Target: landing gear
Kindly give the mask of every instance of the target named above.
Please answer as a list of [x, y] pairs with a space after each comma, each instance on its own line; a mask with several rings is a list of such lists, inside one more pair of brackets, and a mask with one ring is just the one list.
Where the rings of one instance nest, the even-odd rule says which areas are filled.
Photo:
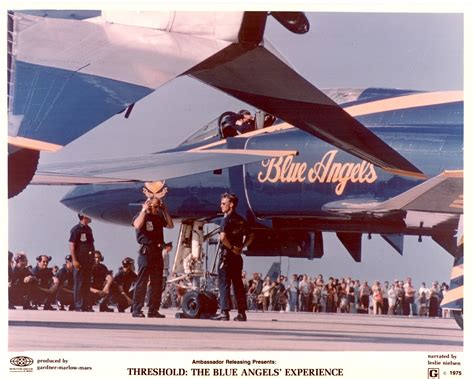
[[453, 310], [452, 312], [455, 320], [459, 327], [463, 330], [463, 311], [461, 310]]
[[168, 282], [175, 283], [179, 280], [185, 280], [189, 283], [187, 286], [187, 291], [181, 301], [182, 311], [176, 314], [176, 318], [188, 318], [192, 319], [203, 318], [210, 318], [216, 314], [218, 307], [218, 302], [213, 283], [213, 276], [206, 270], [205, 259], [208, 255], [204, 253], [203, 245], [206, 241], [209, 248], [209, 239], [218, 232], [219, 228], [204, 236], [204, 221], [196, 220], [183, 220], [181, 224], [173, 269], [173, 273], [185, 273], [181, 276]]

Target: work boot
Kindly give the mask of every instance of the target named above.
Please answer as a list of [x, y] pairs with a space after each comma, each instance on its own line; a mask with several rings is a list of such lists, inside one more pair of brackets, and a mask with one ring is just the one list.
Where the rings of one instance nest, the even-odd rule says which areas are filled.
[[234, 321], [247, 321], [247, 318], [245, 313], [238, 313], [238, 314], [235, 318], [234, 316]]
[[212, 320], [227, 321], [231, 320], [230, 319], [229, 312], [227, 311], [222, 311], [220, 314], [215, 316], [211, 317]]
[[107, 304], [100, 304], [99, 311], [102, 312], [114, 312], [114, 310], [106, 305]]
[[132, 317], [137, 318], [144, 318], [145, 316], [145, 314], [143, 312], [135, 313], [136, 312], [132, 313]]
[[150, 318], [165, 318], [166, 316], [162, 314], [157, 311], [156, 312], [150, 313], [147, 314], [147, 317]]

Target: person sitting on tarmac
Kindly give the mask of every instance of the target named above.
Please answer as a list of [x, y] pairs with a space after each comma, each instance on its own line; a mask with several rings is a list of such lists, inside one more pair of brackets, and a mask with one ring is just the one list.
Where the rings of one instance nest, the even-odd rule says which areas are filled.
[[13, 259], [14, 264], [11, 275], [11, 285], [9, 289], [9, 302], [13, 305], [22, 305], [24, 310], [31, 309], [35, 310], [38, 308], [31, 305], [31, 287], [35, 279], [34, 278], [30, 270], [27, 268], [28, 262], [27, 256], [23, 253], [16, 253]]
[[65, 306], [68, 306], [69, 311], [73, 311], [75, 307], [74, 304], [74, 279], [72, 259], [71, 255], [66, 255], [65, 259], [65, 263], [61, 269], [57, 272], [56, 276], [58, 283], [58, 289], [56, 297], [56, 300], [60, 310], [65, 310]]
[[43, 304], [43, 310], [57, 310], [51, 305], [56, 301], [57, 285], [57, 278], [53, 277], [52, 269], [47, 266], [51, 260], [51, 257], [43, 254], [36, 258], [38, 264], [30, 271], [35, 279], [32, 288], [32, 293], [31, 295], [32, 303], [37, 306]]
[[118, 312], [123, 313], [127, 308], [132, 306], [133, 302], [133, 296], [134, 286], [137, 276], [135, 272], [134, 259], [127, 257], [122, 260], [118, 273], [114, 276], [110, 291], [110, 295], [109, 299], [111, 303], [116, 303]]
[[107, 300], [108, 302], [108, 296], [112, 282], [113, 278], [112, 273], [103, 263], [104, 258], [102, 254], [99, 250], [95, 250], [93, 258], [94, 262], [91, 269], [91, 285], [90, 290], [92, 298], [92, 305], [99, 300], [99, 312], [113, 312], [113, 309], [108, 307]]

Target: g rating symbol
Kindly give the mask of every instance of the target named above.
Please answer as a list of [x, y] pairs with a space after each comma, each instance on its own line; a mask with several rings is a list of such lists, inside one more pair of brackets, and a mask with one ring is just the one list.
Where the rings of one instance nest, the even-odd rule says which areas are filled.
[[428, 368], [428, 378], [431, 379], [435, 379], [440, 377], [439, 374], [439, 369], [437, 368]]
[[10, 363], [15, 366], [20, 367], [24, 367], [32, 365], [34, 361], [33, 360], [32, 358], [25, 356], [19, 356], [11, 358]]

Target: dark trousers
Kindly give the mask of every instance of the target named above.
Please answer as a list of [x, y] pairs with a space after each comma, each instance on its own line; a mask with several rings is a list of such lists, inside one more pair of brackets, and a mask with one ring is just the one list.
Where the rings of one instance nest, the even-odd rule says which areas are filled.
[[79, 310], [86, 311], [91, 307], [90, 294], [91, 272], [91, 266], [83, 265], [79, 270], [74, 267], [74, 301], [75, 309], [79, 311]]
[[63, 306], [65, 305], [74, 307], [74, 297], [72, 292], [66, 291], [61, 287], [58, 290], [56, 298], [57, 302], [58, 302]]
[[244, 313], [247, 307], [246, 296], [242, 279], [243, 260], [241, 256], [237, 256], [227, 258], [224, 264], [220, 263], [218, 271], [220, 302], [220, 306], [221, 312], [228, 311], [231, 309], [230, 297], [231, 285], [233, 286], [237, 304], [238, 313]]
[[41, 287], [36, 283], [32, 283], [29, 288], [30, 298], [33, 305], [39, 305], [37, 306], [43, 305], [46, 307], [50, 307], [54, 302], [56, 298], [56, 291], [52, 292], [49, 288]]
[[162, 293], [163, 271], [163, 264], [162, 251], [161, 247], [155, 246], [148, 246], [139, 250], [145, 254], [139, 254], [138, 259], [138, 270], [137, 277], [133, 299], [133, 313], [140, 313], [144, 305], [148, 282], [150, 283], [149, 302], [149, 306], [148, 313], [156, 313], [160, 308]]
[[28, 307], [32, 304], [30, 303], [31, 297], [31, 285], [21, 282], [9, 288], [9, 303], [12, 305], [20, 305], [24, 307]]
[[133, 299], [134, 294], [133, 291], [128, 291], [124, 289], [125, 294], [122, 294], [118, 286], [114, 282], [111, 286], [109, 295], [105, 298], [103, 302], [104, 304], [115, 303], [119, 312], [124, 312], [127, 308], [131, 306], [128, 299]]

